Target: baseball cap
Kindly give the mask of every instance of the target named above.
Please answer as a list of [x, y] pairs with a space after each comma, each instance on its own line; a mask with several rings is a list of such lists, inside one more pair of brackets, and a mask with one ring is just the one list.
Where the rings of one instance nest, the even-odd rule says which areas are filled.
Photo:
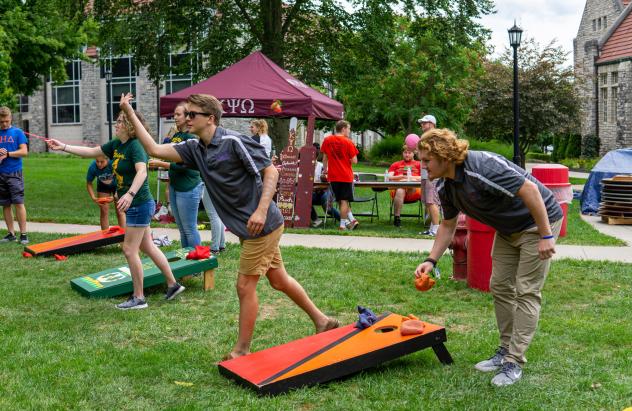
[[430, 122], [434, 124], [436, 127], [437, 121], [436, 123], [436, 118], [432, 115], [426, 115], [416, 121], [420, 124], [423, 122]]

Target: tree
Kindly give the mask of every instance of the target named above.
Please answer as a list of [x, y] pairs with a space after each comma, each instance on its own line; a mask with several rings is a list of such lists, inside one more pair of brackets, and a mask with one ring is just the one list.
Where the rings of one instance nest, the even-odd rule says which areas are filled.
[[2, 104], [15, 104], [14, 98], [16, 94], [29, 95], [42, 85], [42, 77], [50, 75], [54, 81], [60, 82], [65, 80], [66, 76], [65, 66], [68, 59], [82, 58], [81, 47], [86, 44], [90, 30], [94, 27], [89, 20], [84, 19], [80, 10], [70, 2], [58, 0], [35, 1], [3, 0], [0, 4], [0, 16], [2, 16], [2, 27], [0, 27], [0, 85], [2, 89], [0, 96]]
[[[566, 54], [561, 48], [552, 43], [540, 50], [538, 44], [532, 40], [527, 40], [521, 46], [519, 52], [520, 114], [520, 150], [524, 165], [525, 154], [532, 144], [537, 144], [542, 134], [574, 134], [578, 132], [580, 100], [573, 86], [573, 68], [564, 66]], [[477, 82], [476, 107], [472, 113], [466, 127], [467, 134], [482, 140], [497, 139], [513, 142], [513, 62], [511, 52], [507, 49], [501, 59], [485, 62], [485, 75]]]
[[474, 12], [469, 19], [452, 19], [448, 17], [415, 17], [399, 16], [383, 10], [378, 1], [368, 1], [366, 7], [354, 15], [355, 30], [347, 36], [344, 46], [333, 58], [334, 76], [336, 80], [337, 95], [345, 105], [348, 118], [356, 128], [379, 130], [389, 133], [418, 131], [416, 120], [424, 113], [432, 113], [438, 118], [441, 126], [460, 129], [467, 118], [472, 105], [472, 79], [479, 76], [485, 50], [481, 42], [485, 33], [473, 22]]

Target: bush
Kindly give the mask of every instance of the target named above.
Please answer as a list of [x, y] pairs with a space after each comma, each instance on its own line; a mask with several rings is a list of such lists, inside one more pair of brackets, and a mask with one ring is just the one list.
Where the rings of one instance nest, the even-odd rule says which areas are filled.
[[400, 159], [401, 159], [402, 147], [404, 143], [404, 138], [400, 135], [393, 136], [387, 137], [372, 146], [368, 155], [370, 160], [373, 162], [387, 162], [391, 163]]
[[564, 159], [561, 159], [557, 162], [570, 168], [568, 169], [582, 170], [588, 172], [590, 172], [601, 158], [568, 158]]
[[485, 141], [481, 141], [473, 139], [468, 139], [469, 143], [469, 148], [473, 150], [494, 152], [501, 155], [511, 161], [513, 158], [513, 145], [508, 143], [495, 140]]
[[566, 149], [564, 158], [579, 158], [581, 155], [581, 135], [577, 134], [572, 134], [568, 136]]
[[585, 158], [593, 158], [599, 156], [600, 146], [600, 138], [594, 135], [590, 134], [584, 137], [582, 147], [582, 151], [581, 156]]
[[356, 147], [359, 153], [358, 152], [357, 159], [360, 163], [361, 162], [365, 161], [366, 157], [365, 151], [363, 146], [360, 144], [356, 144]]
[[552, 160], [552, 156], [548, 154], [542, 153], [533, 152], [529, 152], [526, 156], [527, 160], [531, 159], [534, 160], [538, 160], [546, 162], [551, 162]]
[[566, 152], [568, 141], [568, 137], [564, 135], [560, 135], [556, 136], [557, 143], [555, 143], [552, 157], [553, 157], [553, 161], [558, 162], [562, 159], [566, 157]]

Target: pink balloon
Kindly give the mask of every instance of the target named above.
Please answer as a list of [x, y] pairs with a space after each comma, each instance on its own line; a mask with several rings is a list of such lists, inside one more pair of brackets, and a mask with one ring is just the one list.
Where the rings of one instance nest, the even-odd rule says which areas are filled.
[[415, 150], [417, 147], [417, 143], [419, 142], [420, 138], [418, 135], [414, 134], [410, 134], [406, 136], [405, 141], [406, 146], [411, 150]]

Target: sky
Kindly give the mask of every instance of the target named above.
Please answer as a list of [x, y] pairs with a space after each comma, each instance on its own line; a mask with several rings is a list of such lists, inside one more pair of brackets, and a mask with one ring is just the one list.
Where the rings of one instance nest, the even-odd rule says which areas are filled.
[[509, 47], [509, 39], [507, 31], [513, 24], [515, 19], [519, 27], [523, 29], [523, 37], [534, 38], [542, 48], [555, 38], [557, 46], [562, 46], [564, 50], [570, 53], [567, 57], [568, 64], [572, 66], [573, 39], [577, 33], [586, 0], [495, 0], [496, 13], [484, 17], [480, 20], [482, 25], [493, 31], [490, 44], [494, 47], [494, 56], [500, 55], [506, 47]]

